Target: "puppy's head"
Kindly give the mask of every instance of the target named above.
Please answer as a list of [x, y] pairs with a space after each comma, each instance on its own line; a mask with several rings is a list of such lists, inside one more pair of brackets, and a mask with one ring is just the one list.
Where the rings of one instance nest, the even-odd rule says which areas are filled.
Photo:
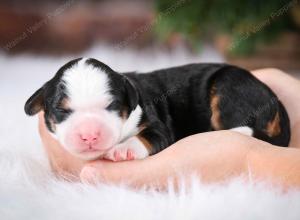
[[106, 65], [95, 59], [86, 59], [80, 58], [69, 62], [59, 69], [55, 76], [34, 93], [28, 100], [25, 105], [25, 112], [29, 115], [35, 115], [40, 111], [44, 111], [45, 121], [48, 129], [59, 141], [66, 150], [75, 155], [83, 159], [89, 160], [99, 158], [108, 150], [127, 136], [132, 135], [139, 129], [137, 128], [141, 114], [141, 109], [138, 103], [138, 94], [133, 84], [124, 76], [112, 70]]

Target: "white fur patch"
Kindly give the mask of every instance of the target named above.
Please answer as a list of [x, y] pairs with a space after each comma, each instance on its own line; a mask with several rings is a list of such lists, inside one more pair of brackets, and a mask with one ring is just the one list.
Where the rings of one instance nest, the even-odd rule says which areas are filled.
[[136, 159], [143, 159], [150, 155], [147, 149], [141, 141], [135, 136], [126, 140], [126, 141], [115, 146], [110, 150], [109, 151], [104, 157], [105, 158], [113, 161], [117, 161], [114, 154], [116, 153], [114, 152], [118, 152], [119, 155], [121, 160], [127, 160], [127, 152], [128, 150], [132, 151], [135, 160]]
[[103, 72], [98, 68], [96, 68], [91, 65], [86, 64], [86, 59], [82, 59], [70, 69], [66, 70], [62, 78], [66, 84], [67, 94], [70, 99], [70, 106], [72, 109], [85, 108], [100, 106], [105, 108], [111, 101], [113, 97], [109, 93], [109, 82], [107, 74]]
[[251, 129], [251, 128], [247, 126], [242, 126], [244, 127], [238, 127], [230, 129], [230, 130], [241, 133], [245, 135], [252, 136], [253, 134], [253, 129]]
[[142, 110], [140, 106], [138, 104], [136, 108], [134, 111], [133, 110], [126, 121], [123, 125], [121, 133], [120, 141], [122, 141], [131, 136], [132, 136], [136, 135], [139, 131], [138, 124], [140, 121], [142, 114]]

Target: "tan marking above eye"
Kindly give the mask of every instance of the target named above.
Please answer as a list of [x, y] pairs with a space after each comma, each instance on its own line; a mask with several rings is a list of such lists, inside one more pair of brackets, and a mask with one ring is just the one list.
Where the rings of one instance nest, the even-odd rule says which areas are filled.
[[127, 109], [125, 109], [121, 111], [121, 117], [124, 121], [127, 120], [129, 116], [128, 113]]
[[217, 94], [216, 96], [216, 89], [213, 85], [210, 92], [210, 106], [212, 115], [211, 116], [211, 121], [212, 127], [216, 130], [222, 130], [221, 115], [219, 107], [220, 98]]
[[267, 123], [266, 132], [266, 133], [269, 137], [273, 137], [279, 135], [281, 131], [280, 122], [280, 117], [278, 112], [277, 112], [274, 118], [274, 119]]
[[147, 128], [147, 127], [146, 123], [142, 123], [144, 124], [141, 124], [137, 127], [139, 127], [139, 132], [140, 132], [145, 129]]
[[60, 108], [65, 109], [70, 109], [70, 102], [68, 98], [63, 98], [59, 105]]

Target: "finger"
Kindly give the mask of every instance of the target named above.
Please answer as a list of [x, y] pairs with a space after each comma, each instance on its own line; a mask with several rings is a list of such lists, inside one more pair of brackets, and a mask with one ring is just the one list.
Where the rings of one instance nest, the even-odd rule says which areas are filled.
[[44, 118], [44, 112], [40, 112], [38, 115], [38, 122], [39, 132], [40, 134], [44, 134], [45, 125]]
[[38, 126], [40, 135], [44, 143], [47, 142], [53, 143], [54, 145], [54, 143], [58, 144], [58, 143], [50, 134], [47, 129], [44, 117], [44, 113], [43, 111], [38, 114]]
[[296, 79], [284, 72], [276, 69], [263, 69], [261, 70], [252, 71], [252, 72], [257, 78], [269, 86], [275, 93], [279, 98], [287, 110], [290, 119], [291, 127], [293, 127], [296, 122], [299, 121], [300, 117], [300, 113], [298, 110], [300, 106], [300, 102], [295, 102], [295, 99], [297, 99], [297, 94], [299, 94], [300, 92], [300, 84], [299, 80]]
[[116, 184], [123, 183], [134, 186], [140, 185], [146, 182], [147, 180], [145, 173], [151, 174], [152, 170], [150, 165], [145, 171], [145, 161], [143, 160], [124, 161], [120, 162], [115, 162], [104, 160], [98, 160], [85, 165], [80, 174], [80, 178], [82, 182], [90, 183], [95, 184], [99, 182], [106, 183], [111, 183]]
[[45, 124], [44, 115], [43, 111], [38, 115], [39, 119], [39, 131], [42, 142], [48, 156], [49, 161], [51, 167], [54, 172], [60, 175], [66, 176], [70, 176], [69, 174], [78, 176], [85, 162], [78, 158], [73, 156], [67, 151], [64, 148], [58, 141], [51, 136]]
[[290, 142], [289, 146], [292, 147], [294, 147], [300, 149], [300, 121], [297, 121], [292, 128], [292, 133]]
[[38, 122], [39, 131], [42, 141], [45, 147], [48, 148], [48, 146], [53, 148], [57, 146], [60, 146], [59, 142], [52, 137], [48, 131], [46, 125], [45, 126], [44, 113], [42, 112], [38, 114], [38, 118], [39, 124]]

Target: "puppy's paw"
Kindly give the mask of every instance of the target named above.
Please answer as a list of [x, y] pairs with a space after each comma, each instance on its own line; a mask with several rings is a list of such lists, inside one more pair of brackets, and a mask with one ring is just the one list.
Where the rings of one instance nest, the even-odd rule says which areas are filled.
[[127, 140], [123, 143], [118, 144], [109, 151], [107, 153], [104, 157], [106, 159], [113, 161], [122, 161], [138, 159], [142, 159], [148, 156], [149, 154], [148, 150], [146, 148], [142, 142], [137, 138], [136, 137], [132, 137]]
[[131, 160], [135, 159], [136, 156], [134, 150], [129, 147], [124, 146], [126, 145], [120, 146], [121, 145], [117, 145], [107, 153], [104, 157], [106, 159], [113, 161], [120, 161]]

